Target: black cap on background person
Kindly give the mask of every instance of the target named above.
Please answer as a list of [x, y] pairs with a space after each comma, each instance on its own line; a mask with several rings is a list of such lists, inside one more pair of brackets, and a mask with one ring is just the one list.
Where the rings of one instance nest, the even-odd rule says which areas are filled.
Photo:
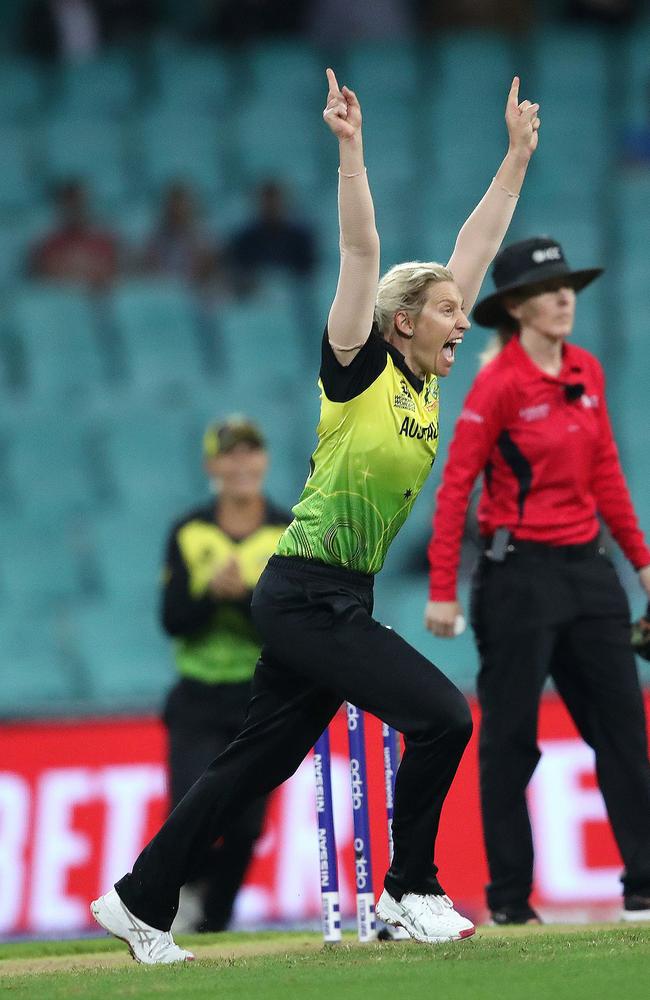
[[573, 288], [577, 293], [603, 273], [602, 267], [574, 270], [569, 265], [560, 244], [550, 236], [529, 238], [507, 246], [496, 256], [492, 269], [492, 275], [495, 291], [478, 302], [473, 311], [473, 320], [484, 327], [516, 327], [516, 323], [505, 307], [504, 298], [509, 295], [526, 297], [524, 292], [531, 296], [543, 292], [546, 284], [552, 287], [559, 281]]

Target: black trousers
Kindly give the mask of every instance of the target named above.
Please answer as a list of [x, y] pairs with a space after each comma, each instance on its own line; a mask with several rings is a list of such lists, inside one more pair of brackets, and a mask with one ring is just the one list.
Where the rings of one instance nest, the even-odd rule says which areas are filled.
[[[212, 685], [182, 677], [171, 691], [166, 702], [163, 718], [168, 731], [168, 758], [172, 809], [176, 807], [187, 792], [208, 766], [240, 732], [243, 726], [252, 686], [250, 682]], [[255, 799], [226, 826], [218, 843], [209, 845], [203, 857], [197, 856], [195, 868], [187, 880], [200, 886], [203, 912], [198, 929], [212, 932], [225, 930], [230, 922], [236, 897], [249, 865], [255, 844], [261, 833], [267, 797], [262, 796]]]
[[269, 791], [291, 776], [345, 699], [372, 713], [405, 735], [405, 752], [397, 775], [394, 809], [394, 857], [384, 885], [398, 899], [404, 892], [441, 893], [434, 861], [434, 846], [442, 805], [470, 736], [473, 722], [465, 698], [442, 673], [398, 635], [372, 618], [372, 577], [291, 558], [273, 557], [261, 578], [253, 597], [253, 617], [265, 644], [253, 680], [253, 692], [244, 729], [192, 787], [136, 861], [133, 870], [115, 885], [126, 906], [145, 922], [164, 930], [170, 927], [177, 909], [179, 890], [190, 874], [195, 859], [254, 798]]
[[630, 618], [627, 599], [610, 560], [596, 544], [561, 549], [523, 544], [500, 564], [483, 557], [476, 571], [472, 598], [472, 621], [481, 658], [478, 693], [482, 714], [479, 748], [481, 798], [485, 841], [491, 881], [487, 888], [487, 905], [493, 910], [527, 903], [533, 878], [533, 845], [525, 792], [540, 756], [537, 740], [538, 709], [545, 682], [550, 675], [584, 740], [594, 749], [598, 781], [625, 868], [622, 881], [625, 894], [650, 893], [650, 776], [644, 710], [633, 651], [630, 646]]

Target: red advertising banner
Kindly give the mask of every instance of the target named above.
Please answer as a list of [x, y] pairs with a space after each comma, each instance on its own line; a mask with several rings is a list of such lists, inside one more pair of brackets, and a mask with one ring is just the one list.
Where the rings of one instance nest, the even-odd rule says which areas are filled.
[[[91, 926], [87, 903], [123, 874], [164, 818], [166, 808], [165, 733], [156, 719], [93, 721], [12, 724], [0, 728], [0, 935], [81, 931]], [[575, 917], [604, 907], [608, 915], [619, 905], [621, 864], [595, 781], [592, 751], [580, 741], [560, 701], [544, 699], [540, 720], [540, 745], [544, 754], [529, 789], [536, 848], [535, 903], [550, 913]], [[257, 925], [269, 921], [303, 922], [318, 919], [320, 904], [313, 766], [309, 758], [271, 798], [264, 831], [236, 907], [238, 925]], [[466, 753], [444, 810], [437, 855], [441, 881], [460, 909], [476, 919], [483, 917], [483, 888], [486, 878], [478, 799], [477, 742], [475, 735]], [[354, 910], [354, 858], [345, 718], [341, 712], [332, 726], [332, 780], [335, 804], [342, 911], [351, 915]], [[387, 838], [381, 732], [377, 721], [369, 718], [366, 731], [375, 889], [378, 893], [387, 864]], [[645, 697], [650, 716], [650, 695]]]

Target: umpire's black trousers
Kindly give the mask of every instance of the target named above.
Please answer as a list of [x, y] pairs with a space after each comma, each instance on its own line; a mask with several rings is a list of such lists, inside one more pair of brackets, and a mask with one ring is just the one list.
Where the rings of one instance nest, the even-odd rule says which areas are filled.
[[253, 617], [264, 642], [253, 683], [253, 695], [243, 731], [199, 778], [136, 861], [132, 872], [115, 884], [120, 897], [134, 914], [158, 929], [169, 929], [176, 913], [179, 891], [194, 867], [195, 859], [220, 836], [227, 822], [253, 800], [286, 780], [296, 769], [345, 699], [372, 713], [405, 735], [405, 751], [396, 779], [393, 829], [395, 854], [384, 885], [398, 899], [404, 892], [441, 893], [433, 857], [441, 808], [472, 730], [471, 716], [465, 698], [441, 672], [393, 631], [372, 619], [372, 577], [291, 557], [273, 557], [261, 578], [253, 597]]
[[481, 660], [478, 688], [482, 717], [479, 745], [481, 796], [485, 841], [491, 881], [487, 888], [488, 906], [493, 910], [526, 904], [531, 890], [533, 875], [533, 846], [525, 792], [540, 756], [537, 744], [538, 708], [544, 684], [550, 675], [584, 740], [594, 749], [598, 781], [625, 868], [622, 881], [625, 894], [650, 894], [650, 779], [644, 710], [630, 638], [630, 619], [627, 599], [613, 566], [597, 543], [559, 548], [516, 542], [504, 562], [494, 562], [484, 555], [477, 569], [472, 598], [472, 619]]

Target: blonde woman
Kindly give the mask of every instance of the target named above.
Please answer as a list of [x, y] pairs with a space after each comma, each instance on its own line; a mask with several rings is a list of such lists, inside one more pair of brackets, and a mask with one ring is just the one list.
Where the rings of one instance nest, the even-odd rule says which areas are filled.
[[321, 416], [310, 475], [289, 526], [254, 592], [252, 614], [264, 644], [253, 682], [253, 696], [243, 732], [194, 785], [115, 889], [91, 905], [96, 919], [114, 934], [125, 939], [140, 962], [175, 962], [191, 957], [172, 942], [169, 930], [177, 908], [179, 891], [200, 856], [250, 800], [271, 790], [293, 773], [345, 699], [373, 713], [405, 734], [405, 751], [396, 782], [393, 859], [376, 912], [387, 923], [403, 926], [418, 941], [429, 942], [457, 940], [474, 934], [472, 922], [457, 913], [437, 878], [433, 849], [442, 805], [471, 732], [471, 717], [465, 698], [440, 671], [396, 634], [372, 618], [373, 578], [431, 469], [438, 443], [438, 376], [447, 376], [469, 324], [466, 317], [511, 220], [530, 157], [537, 145], [538, 105], [518, 101], [518, 79], [513, 80], [506, 111], [510, 148], [485, 196], [464, 225], [448, 265], [409, 263], [393, 268], [379, 283], [379, 241], [363, 155], [361, 110], [357, 97], [328, 71], [329, 94], [323, 117], [339, 142], [340, 276], [322, 345]]

